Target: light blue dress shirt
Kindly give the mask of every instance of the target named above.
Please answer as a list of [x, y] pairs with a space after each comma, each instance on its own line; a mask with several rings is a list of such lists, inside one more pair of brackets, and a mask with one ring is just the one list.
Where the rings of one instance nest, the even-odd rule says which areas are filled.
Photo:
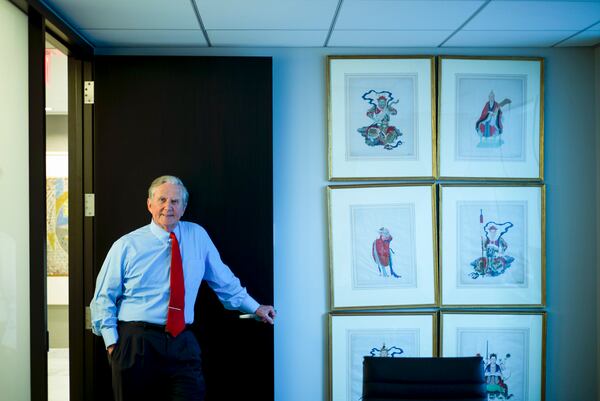
[[[140, 228], [122, 237], [114, 243], [107, 255], [97, 279], [95, 294], [91, 302], [92, 329], [95, 334], [103, 337], [106, 347], [118, 341], [117, 321], [141, 321], [165, 326], [170, 293], [170, 273], [171, 247], [169, 233], [153, 222], [148, 225]], [[185, 320], [188, 325], [194, 321], [194, 306], [201, 280], [206, 280], [226, 308], [239, 310], [245, 313], [254, 313], [259, 305], [241, 285], [239, 280], [221, 260], [219, 253], [205, 230], [198, 224], [180, 221], [174, 231], [179, 243], [183, 266], [185, 290]]]

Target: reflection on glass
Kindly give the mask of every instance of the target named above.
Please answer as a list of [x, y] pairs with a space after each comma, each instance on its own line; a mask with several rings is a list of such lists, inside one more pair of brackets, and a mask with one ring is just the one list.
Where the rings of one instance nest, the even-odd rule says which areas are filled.
[[0, 400], [29, 401], [31, 384], [30, 353], [29, 270], [29, 169], [28, 82], [28, 31], [27, 16], [9, 1], [0, 1], [0, 52], [2, 59], [0, 67], [0, 203], [3, 212], [0, 221]]
[[0, 346], [4, 353], [9, 349], [16, 353], [17, 344], [16, 340], [17, 336], [16, 317], [16, 272], [17, 268], [16, 263], [16, 244], [13, 238], [6, 233], [0, 231]]

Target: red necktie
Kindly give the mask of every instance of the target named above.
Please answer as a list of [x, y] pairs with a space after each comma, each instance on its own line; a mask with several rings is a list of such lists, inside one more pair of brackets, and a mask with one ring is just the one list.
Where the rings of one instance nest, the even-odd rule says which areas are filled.
[[170, 232], [171, 244], [171, 250], [170, 295], [167, 318], [166, 331], [175, 337], [185, 329], [185, 317], [184, 313], [185, 301], [185, 295], [184, 280], [182, 262], [178, 241], [174, 233]]

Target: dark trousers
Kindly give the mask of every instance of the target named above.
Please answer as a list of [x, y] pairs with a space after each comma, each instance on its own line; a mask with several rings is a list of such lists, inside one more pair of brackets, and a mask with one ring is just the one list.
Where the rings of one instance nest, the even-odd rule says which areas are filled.
[[186, 330], [174, 338], [164, 331], [164, 327], [140, 322], [119, 322], [118, 328], [119, 334], [119, 340], [109, 359], [112, 370], [112, 379], [115, 401], [148, 401], [152, 400], [171, 401], [204, 401], [205, 385], [201, 367], [200, 347], [194, 335], [190, 330]]

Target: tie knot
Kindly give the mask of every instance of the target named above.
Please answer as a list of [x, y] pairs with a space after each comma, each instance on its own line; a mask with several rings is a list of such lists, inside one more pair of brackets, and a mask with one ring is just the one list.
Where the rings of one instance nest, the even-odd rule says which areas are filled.
[[173, 240], [177, 241], [177, 239], [174, 233], [175, 232], [170, 232], [170, 236], [169, 234], [171, 240]]

